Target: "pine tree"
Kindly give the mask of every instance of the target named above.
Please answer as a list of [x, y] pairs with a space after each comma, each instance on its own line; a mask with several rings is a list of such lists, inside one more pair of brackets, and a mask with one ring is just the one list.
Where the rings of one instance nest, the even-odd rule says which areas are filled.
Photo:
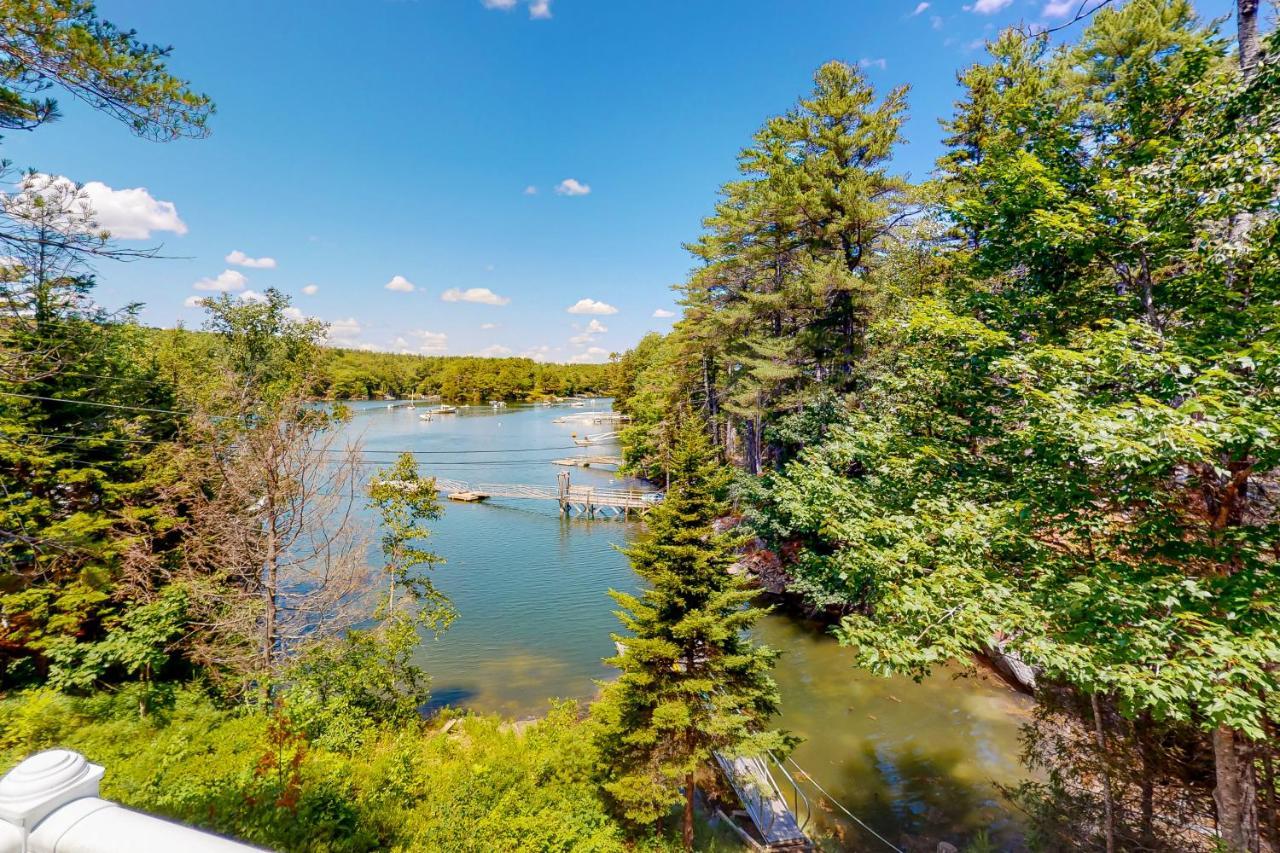
[[765, 726], [778, 707], [778, 690], [769, 672], [778, 654], [753, 642], [745, 632], [764, 612], [751, 605], [752, 591], [729, 570], [734, 560], [735, 536], [716, 530], [716, 521], [728, 512], [721, 497], [728, 476], [717, 460], [700, 420], [686, 416], [676, 433], [670, 453], [671, 485], [664, 500], [648, 514], [648, 532], [627, 551], [635, 571], [650, 587], [639, 595], [610, 592], [622, 609], [618, 614], [629, 635], [614, 635], [620, 653], [608, 661], [623, 672], [617, 681], [607, 684], [592, 711], [598, 723], [597, 742], [606, 765], [604, 788], [627, 819], [639, 825], [653, 825], [681, 800], [679, 788], [683, 786], [683, 838], [686, 847], [692, 847], [694, 794], [697, 772], [719, 751], [733, 754], [754, 753], [784, 745], [786, 736]]

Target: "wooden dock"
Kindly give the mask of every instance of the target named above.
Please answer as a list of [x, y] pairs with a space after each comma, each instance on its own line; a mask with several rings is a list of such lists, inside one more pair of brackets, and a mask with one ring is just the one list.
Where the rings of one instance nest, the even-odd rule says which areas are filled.
[[580, 456], [553, 460], [552, 464], [560, 466], [588, 468], [595, 467], [620, 467], [623, 461], [620, 457], [612, 456]]
[[461, 481], [436, 478], [437, 489], [451, 500], [462, 502], [479, 502], [495, 498], [557, 501], [563, 514], [588, 517], [627, 518], [633, 513], [643, 514], [661, 500], [662, 494], [637, 490], [605, 489], [571, 484], [568, 471], [558, 474], [556, 487], [519, 484], [471, 484]]
[[[754, 848], [766, 851], [779, 851], [812, 850], [812, 844], [796, 817], [802, 806], [807, 814], [808, 804], [797, 787], [795, 791], [795, 810], [790, 807], [764, 761], [759, 757], [731, 756], [715, 753], [714, 757], [723, 774], [737, 795], [745, 813], [758, 834], [758, 838], [743, 836]], [[741, 834], [742, 829], [731, 821], [731, 826]]]

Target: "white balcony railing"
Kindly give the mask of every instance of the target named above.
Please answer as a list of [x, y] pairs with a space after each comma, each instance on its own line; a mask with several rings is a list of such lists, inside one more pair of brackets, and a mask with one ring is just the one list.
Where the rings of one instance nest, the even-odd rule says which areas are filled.
[[92, 764], [76, 752], [55, 748], [29, 757], [0, 779], [0, 853], [168, 853], [175, 850], [185, 853], [226, 853], [256, 850], [247, 845], [122, 807], [98, 797], [104, 767]]

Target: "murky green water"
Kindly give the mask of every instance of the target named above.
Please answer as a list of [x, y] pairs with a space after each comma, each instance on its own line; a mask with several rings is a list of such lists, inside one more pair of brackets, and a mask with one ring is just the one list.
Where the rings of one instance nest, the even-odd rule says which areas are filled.
[[[806, 738], [793, 757], [826, 792], [899, 847], [933, 850], [939, 840], [963, 841], [984, 828], [1002, 849], [1017, 847], [1017, 827], [991, 782], [1012, 783], [1026, 774], [1018, 763], [1018, 727], [1030, 703], [994, 679], [941, 673], [919, 685], [905, 679], [878, 679], [850, 667], [849, 655], [817, 627], [785, 615], [771, 615], [759, 626], [760, 639], [785, 652], [777, 674], [783, 697], [782, 726]], [[420, 662], [432, 673], [434, 701], [521, 717], [541, 714], [550, 698], [587, 698], [595, 693], [594, 680], [611, 676], [600, 660], [613, 653], [610, 632], [618, 628], [607, 589], [635, 590], [636, 579], [618, 550], [638, 528], [633, 522], [563, 519], [553, 501], [494, 501], [484, 505], [448, 503], [430, 545], [449, 562], [437, 570], [437, 580], [457, 606], [461, 617], [442, 637], [423, 644]], [[424, 472], [471, 483], [520, 483], [552, 487], [560, 470], [550, 460], [578, 454], [570, 434], [606, 432], [609, 426], [553, 423], [585, 410], [565, 407], [472, 408], [424, 422], [421, 410], [372, 403], [358, 405], [350, 427], [370, 450], [442, 451], [422, 457]], [[807, 782], [816, 827], [837, 849], [889, 849], [841, 814]], [[573, 483], [617, 488], [620, 481], [602, 470], [572, 468]]]

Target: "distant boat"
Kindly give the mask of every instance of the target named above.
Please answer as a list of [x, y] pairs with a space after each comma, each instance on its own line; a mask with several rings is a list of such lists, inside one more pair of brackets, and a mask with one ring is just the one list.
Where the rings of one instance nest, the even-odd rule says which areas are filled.
[[433, 420], [433, 415], [430, 413], [424, 413], [419, 415], [419, 419], [424, 421], [428, 421], [428, 422]]
[[454, 414], [458, 411], [457, 407], [449, 405], [441, 405], [435, 412], [439, 414]]
[[585, 408], [585, 403], [580, 401], [576, 401], [571, 403], [571, 407], [576, 408]]
[[499, 400], [493, 400], [495, 401], [490, 401], [490, 405], [495, 409], [503, 408], [507, 407], [507, 402]]

